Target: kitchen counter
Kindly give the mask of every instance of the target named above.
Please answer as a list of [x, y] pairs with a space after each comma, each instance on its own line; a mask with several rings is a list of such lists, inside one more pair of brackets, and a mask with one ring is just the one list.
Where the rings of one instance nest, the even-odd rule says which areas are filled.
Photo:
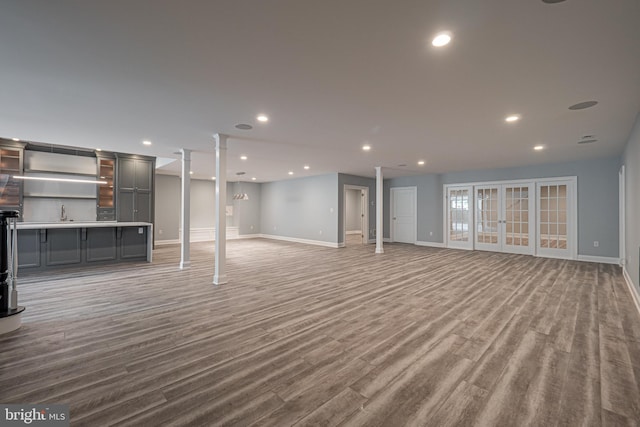
[[44, 229], [73, 228], [86, 228], [109, 227], [134, 227], [138, 226], [145, 227], [152, 226], [152, 223], [142, 222], [128, 222], [106, 221], [88, 221], [84, 222], [78, 221], [66, 221], [62, 222], [27, 222], [17, 223], [17, 229]]
[[153, 231], [153, 224], [144, 222], [90, 221], [86, 222], [64, 221], [66, 222], [25, 222], [17, 224], [18, 234], [18, 266], [20, 271], [34, 271], [62, 267], [89, 267], [95, 265], [135, 261], [152, 261]]

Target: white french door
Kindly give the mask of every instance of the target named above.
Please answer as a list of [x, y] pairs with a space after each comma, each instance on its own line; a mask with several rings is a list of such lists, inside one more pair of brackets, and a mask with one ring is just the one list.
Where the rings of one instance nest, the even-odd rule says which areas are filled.
[[446, 208], [446, 220], [447, 226], [446, 235], [447, 247], [463, 249], [473, 249], [473, 224], [472, 217], [473, 195], [471, 186], [465, 186], [461, 187], [447, 187], [445, 204]]
[[476, 249], [494, 251], [525, 254], [532, 254], [534, 250], [533, 240], [531, 236], [535, 235], [533, 227], [533, 183], [519, 182], [514, 183], [474, 186], [475, 226], [474, 240]]
[[577, 225], [575, 195], [575, 180], [551, 180], [537, 183], [538, 205], [537, 225], [539, 232], [536, 240], [536, 250], [538, 255], [549, 257], [566, 258], [576, 258]]

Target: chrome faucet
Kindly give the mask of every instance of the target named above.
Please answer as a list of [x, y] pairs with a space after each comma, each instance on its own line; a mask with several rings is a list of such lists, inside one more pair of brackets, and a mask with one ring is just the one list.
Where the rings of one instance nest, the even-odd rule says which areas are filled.
[[65, 207], [63, 204], [61, 207], [61, 215], [60, 220], [62, 221], [66, 221], [67, 219]]

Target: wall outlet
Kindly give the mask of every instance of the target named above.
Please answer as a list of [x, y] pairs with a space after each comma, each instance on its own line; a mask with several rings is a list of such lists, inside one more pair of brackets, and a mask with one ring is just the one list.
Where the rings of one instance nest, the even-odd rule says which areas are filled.
[[143, 227], [139, 227], [138, 230], [138, 234], [142, 234], [144, 233], [144, 229]]
[[594, 241], [593, 244], [594, 247], [599, 247], [599, 241]]
[[254, 228], [253, 224], [252, 226], [251, 224], [250, 229], [253, 230]]
[[163, 229], [159, 229], [158, 232], [159, 235], [162, 235], [163, 233]]
[[323, 233], [323, 231], [321, 230], [319, 230], [319, 235], [322, 235]]
[[433, 232], [429, 232], [429, 236], [433, 236]]

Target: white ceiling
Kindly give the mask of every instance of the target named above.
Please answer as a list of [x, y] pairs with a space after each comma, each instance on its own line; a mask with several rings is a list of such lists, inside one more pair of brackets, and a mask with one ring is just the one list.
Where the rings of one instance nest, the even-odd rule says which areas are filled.
[[[209, 178], [214, 174], [213, 133], [229, 134], [229, 178], [241, 170], [262, 182], [301, 176], [335, 172], [374, 176], [375, 165], [385, 166], [385, 176], [513, 166], [620, 155], [640, 106], [640, 2], [636, 0], [572, 0], [550, 5], [538, 0], [327, 0], [319, 1], [283, 0], [0, 0], [0, 136], [43, 142], [176, 158], [179, 148], [193, 149], [194, 178]], [[449, 47], [437, 49], [429, 45], [432, 37], [440, 30], [449, 30], [455, 35]], [[591, 109], [570, 112], [568, 105], [595, 99], [600, 103]], [[596, 135], [598, 143], [578, 146], [577, 142], [583, 135]], [[519, 113], [523, 120], [513, 124], [504, 123], [505, 115]], [[259, 112], [269, 114], [270, 122], [262, 125], [254, 119]], [[179, 161], [162, 168], [167, 173], [179, 172]], [[255, 126], [250, 132], [234, 128], [238, 122]], [[539, 142], [548, 146], [542, 153], [531, 150]], [[360, 149], [366, 140], [374, 148], [367, 154]], [[154, 143], [150, 148], [141, 144], [146, 138]], [[422, 168], [415, 163], [421, 158], [428, 162]]]

